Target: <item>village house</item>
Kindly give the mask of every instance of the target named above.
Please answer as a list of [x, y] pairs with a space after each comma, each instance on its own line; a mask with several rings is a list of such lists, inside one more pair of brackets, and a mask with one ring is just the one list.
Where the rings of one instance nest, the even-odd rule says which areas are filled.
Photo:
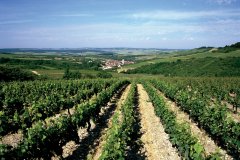
[[113, 60], [109, 59], [109, 60], [104, 61], [104, 65], [102, 66], [103, 70], [115, 68], [119, 68], [124, 65], [129, 64], [134, 64], [134, 62], [132, 61], [125, 61], [123, 58], [121, 61], [117, 60]]

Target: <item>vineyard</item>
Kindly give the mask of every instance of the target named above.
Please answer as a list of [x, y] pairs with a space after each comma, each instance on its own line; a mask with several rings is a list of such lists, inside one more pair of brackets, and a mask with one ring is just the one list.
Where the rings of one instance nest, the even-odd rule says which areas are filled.
[[206, 159], [225, 159], [229, 160], [240, 159], [240, 82], [239, 78], [166, 78], [126, 79], [116, 79], [71, 80], [55, 80], [24, 82], [1, 82], [0, 88], [0, 159], [98, 159], [102, 160], [109, 159], [195, 159], [199, 160]]

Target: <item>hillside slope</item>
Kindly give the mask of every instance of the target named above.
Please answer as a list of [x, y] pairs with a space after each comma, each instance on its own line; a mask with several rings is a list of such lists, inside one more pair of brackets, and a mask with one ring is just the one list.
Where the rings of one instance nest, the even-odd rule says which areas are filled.
[[240, 58], [238, 57], [217, 58], [211, 57], [207, 57], [205, 58], [194, 58], [186, 60], [178, 60], [175, 62], [165, 62], [142, 66], [132, 70], [128, 70], [127, 73], [135, 73], [156, 74], [161, 74], [167, 76], [240, 76]]
[[146, 59], [142, 61], [138, 61], [137, 63], [124, 66], [120, 69], [118, 71], [120, 72], [125, 71], [131, 69], [136, 69], [136, 68], [148, 65], [165, 62], [174, 62], [178, 60], [186, 60], [194, 58], [205, 58], [209, 57], [222, 58], [236, 57], [240, 57], [240, 42], [230, 45], [228, 45], [224, 47], [215, 48], [211, 47], [202, 47], [189, 50], [185, 50], [173, 52], [165, 55], [164, 56], [160, 54], [151, 59]]

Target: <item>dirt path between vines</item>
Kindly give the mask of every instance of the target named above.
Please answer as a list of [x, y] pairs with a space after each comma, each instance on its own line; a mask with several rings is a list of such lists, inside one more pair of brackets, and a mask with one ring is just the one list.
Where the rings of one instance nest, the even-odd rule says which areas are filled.
[[226, 105], [226, 107], [227, 107], [229, 112], [228, 112], [230, 117], [236, 122], [239, 123], [240, 121], [240, 111], [239, 107], [236, 113], [234, 113], [233, 107], [234, 106], [226, 101], [225, 101], [220, 102], [224, 105]]
[[[228, 102], [229, 101], [223, 100], [221, 101], [221, 105], [225, 105], [227, 109], [228, 113], [227, 111], [227, 116], [237, 123], [239, 123], [240, 121], [240, 110], [239, 107], [236, 113], [235, 112], [234, 113], [235, 109], [233, 109], [233, 105]], [[217, 103], [217, 99], [215, 98], [210, 99], [213, 101], [209, 104], [211, 105], [215, 103], [216, 101]]]
[[32, 70], [32, 74], [33, 73], [37, 75], [40, 76], [40, 74], [36, 71]]
[[141, 140], [144, 144], [144, 150], [146, 151], [146, 155], [147, 159], [152, 160], [178, 160], [182, 159], [179, 156], [176, 148], [173, 148], [171, 143], [169, 140], [169, 136], [164, 131], [164, 129], [161, 123], [159, 118], [155, 115], [154, 108], [151, 102], [149, 102], [149, 97], [147, 93], [141, 84], [138, 84], [137, 87], [139, 95], [139, 106], [141, 127], [141, 131], [143, 132], [141, 139]]
[[[101, 136], [98, 140], [97, 138], [95, 143], [98, 143], [97, 147], [91, 151], [90, 152], [87, 158], [87, 159], [91, 159], [95, 160], [99, 159], [99, 158], [101, 155], [103, 147], [106, 142], [106, 138], [108, 130], [111, 128], [112, 124], [112, 120], [113, 116], [109, 119], [106, 129], [102, 131]], [[120, 112], [120, 109], [123, 104], [127, 98], [128, 95], [130, 90], [131, 85], [132, 84], [128, 85], [126, 89], [124, 91], [121, 97], [117, 103], [117, 106], [114, 112], [114, 113], [119, 112]]]
[[181, 123], [186, 122], [189, 124], [192, 134], [196, 137], [197, 137], [200, 143], [201, 144], [202, 144], [205, 150], [206, 155], [211, 155], [209, 154], [216, 152], [214, 151], [218, 151], [223, 155], [222, 158], [226, 160], [232, 160], [233, 158], [226, 153], [227, 152], [223, 150], [217, 146], [213, 140], [209, 137], [205, 131], [200, 129], [197, 125], [197, 124], [192, 121], [191, 120], [188, 114], [180, 110], [176, 103], [174, 102], [173, 102], [166, 97], [164, 95], [162, 92], [158, 91], [158, 92], [164, 99], [169, 109], [176, 114], [176, 117], [177, 121]]
[[18, 131], [18, 132], [5, 135], [4, 137], [1, 137], [0, 142], [0, 144], [3, 144], [11, 146], [14, 148], [16, 148], [20, 142], [21, 141], [23, 140], [23, 134], [21, 130]]

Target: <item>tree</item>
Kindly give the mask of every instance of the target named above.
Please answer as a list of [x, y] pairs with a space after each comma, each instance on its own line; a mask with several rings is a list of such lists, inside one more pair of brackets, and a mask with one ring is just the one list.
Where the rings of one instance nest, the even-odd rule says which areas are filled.
[[30, 80], [34, 80], [38, 77], [37, 76], [30, 72], [22, 70], [22, 69], [14, 67], [5, 67], [1, 66], [0, 69], [0, 81], [21, 81]]
[[71, 71], [73, 72], [69, 71], [69, 68], [67, 68], [64, 73], [63, 78], [64, 79], [68, 79], [66, 80], [71, 79], [80, 79], [82, 76], [80, 72], [78, 71]]
[[102, 71], [103, 72], [99, 72], [97, 75], [97, 77], [102, 78], [111, 78], [112, 76], [112, 74], [108, 72]]

